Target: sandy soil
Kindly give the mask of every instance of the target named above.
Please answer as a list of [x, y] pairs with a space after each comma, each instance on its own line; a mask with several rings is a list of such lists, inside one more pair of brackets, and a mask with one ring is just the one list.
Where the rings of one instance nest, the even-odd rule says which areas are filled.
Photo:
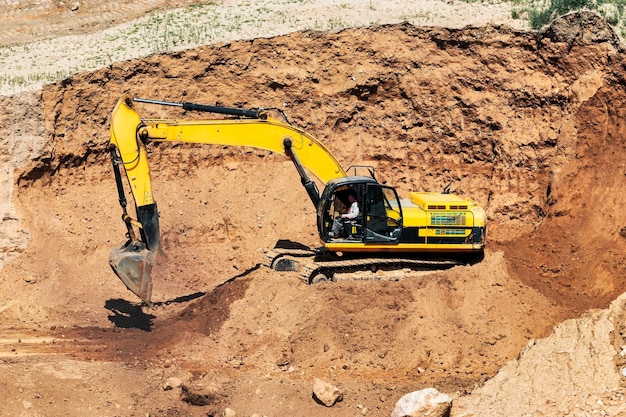
[[[570, 22], [568, 30], [538, 34], [496, 25], [455, 29], [396, 24], [327, 32], [309, 31], [225, 43], [124, 61], [1, 100], [0, 122], [4, 188], [0, 282], [0, 358], [3, 368], [2, 416], [219, 416], [229, 409], [239, 416], [389, 416], [397, 400], [408, 392], [433, 386], [455, 398], [451, 416], [622, 415], [626, 409], [621, 371], [625, 364], [624, 260], [624, 145], [623, 104], [626, 100], [624, 58], [619, 45], [597, 20], [585, 20], [585, 32]], [[361, 162], [375, 166], [381, 180], [397, 187], [401, 195], [413, 190], [439, 190], [451, 182], [453, 191], [477, 199], [489, 214], [489, 244], [484, 262], [425, 274], [407, 270], [347, 276], [340, 282], [307, 286], [292, 273], [279, 273], [262, 266], [263, 253], [283, 238], [316, 247], [315, 216], [290, 162], [277, 155], [251, 150], [186, 145], [150, 146], [155, 192], [161, 213], [162, 241], [167, 257], [154, 268], [154, 308], [143, 307], [112, 273], [107, 263], [110, 250], [125, 240], [107, 151], [108, 117], [117, 99], [125, 93], [143, 97], [249, 107], [280, 107], [299, 125], [324, 142], [346, 166]], [[315, 377], [335, 384], [344, 394], [343, 401], [328, 409], [310, 398]], [[175, 110], [141, 106], [146, 115], [179, 117]]]

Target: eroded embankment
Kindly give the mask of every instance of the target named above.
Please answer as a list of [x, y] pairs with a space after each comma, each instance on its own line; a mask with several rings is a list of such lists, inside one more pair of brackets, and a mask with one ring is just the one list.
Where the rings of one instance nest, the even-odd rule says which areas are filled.
[[[314, 216], [290, 164], [280, 157], [246, 150], [193, 146], [150, 146], [150, 154], [168, 264], [156, 268], [154, 300], [161, 301], [212, 288], [230, 278], [252, 271], [250, 284], [233, 296], [209, 297], [193, 302], [181, 316], [181, 346], [173, 352], [189, 361], [206, 360], [200, 339], [213, 348], [216, 367], [235, 362], [247, 372], [273, 372], [284, 354], [295, 368], [353, 381], [363, 378], [383, 384], [414, 382], [466, 390], [490, 377], [531, 339], [546, 336], [551, 326], [590, 307], [604, 307], [622, 291], [623, 239], [618, 233], [626, 222], [621, 206], [626, 202], [620, 182], [624, 175], [621, 109], [625, 98], [623, 58], [611, 38], [589, 40], [587, 32], [573, 37], [544, 36], [494, 26], [453, 30], [396, 25], [328, 33], [308, 32], [197, 49], [120, 63], [46, 87], [43, 92], [44, 149], [18, 176], [19, 193], [13, 194], [33, 236], [23, 258], [1, 270], [8, 289], [22, 290], [41, 311], [66, 303], [68, 309], [49, 320], [64, 318], [84, 327], [88, 318], [70, 314], [127, 295], [105, 265], [109, 250], [124, 240], [107, 148], [108, 118], [116, 101], [123, 93], [146, 98], [248, 107], [276, 107], [327, 145], [345, 166], [362, 163], [376, 165], [379, 180], [398, 187], [401, 194], [414, 190], [439, 190], [451, 182], [452, 191], [474, 198], [486, 208], [489, 218], [489, 248], [485, 263], [438, 273], [425, 279], [409, 274], [403, 282], [374, 285], [360, 283], [301, 288], [291, 279], [252, 269], [266, 247], [283, 238], [315, 245]], [[141, 106], [142, 114], [161, 117], [196, 117], [169, 109]], [[33, 323], [39, 314], [6, 309], [3, 316]], [[203, 317], [216, 301], [219, 329]], [[35, 286], [14, 283], [13, 276], [35, 277]]]
[[[106, 164], [107, 117], [120, 94], [181, 101], [191, 101], [247, 107], [278, 107], [284, 109], [293, 122], [320, 138], [344, 164], [365, 163], [376, 165], [379, 178], [405, 192], [411, 190], [439, 190], [451, 182], [452, 190], [478, 200], [488, 210], [490, 241], [506, 243], [524, 269], [524, 281], [577, 310], [604, 305], [622, 290], [616, 276], [623, 242], [617, 233], [626, 222], [621, 211], [621, 103], [624, 95], [621, 56], [615, 49], [614, 39], [590, 37], [607, 29], [592, 21], [586, 34], [550, 34], [552, 39], [501, 27], [467, 28], [462, 30], [420, 29], [407, 25], [348, 30], [327, 34], [307, 32], [284, 37], [238, 42], [116, 64], [106, 69], [76, 77], [46, 88], [43, 101], [48, 145], [37, 163], [21, 176], [20, 184], [30, 184], [29, 179], [44, 176], [41, 183], [62, 184], [67, 181], [100, 178]], [[151, 161], [155, 171], [168, 177], [185, 177], [198, 168], [233, 160], [257, 162], [259, 156], [236, 149], [220, 150], [188, 146], [173, 153], [155, 151]], [[599, 269], [607, 272], [577, 287], [577, 279]], [[176, 113], [147, 107], [145, 113], [162, 116]], [[566, 285], [582, 297], [571, 299]]]

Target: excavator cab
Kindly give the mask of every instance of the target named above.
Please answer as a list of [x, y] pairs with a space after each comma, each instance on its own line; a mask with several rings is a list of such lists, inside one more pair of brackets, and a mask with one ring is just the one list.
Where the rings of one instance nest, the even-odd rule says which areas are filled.
[[[318, 229], [320, 237], [326, 242], [361, 243], [398, 243], [402, 229], [402, 207], [395, 189], [381, 184], [371, 177], [350, 176], [334, 179], [328, 182], [320, 200], [320, 204], [318, 208]], [[352, 192], [356, 193], [360, 213], [356, 218], [343, 222], [343, 228], [340, 236], [332, 238], [330, 234], [335, 218], [349, 206], [347, 195]]]

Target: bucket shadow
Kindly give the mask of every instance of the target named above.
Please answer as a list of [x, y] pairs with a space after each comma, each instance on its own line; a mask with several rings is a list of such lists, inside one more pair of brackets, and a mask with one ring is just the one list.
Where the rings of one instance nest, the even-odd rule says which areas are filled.
[[[144, 303], [132, 303], [126, 300], [120, 299], [110, 299], [105, 302], [104, 307], [112, 313], [106, 317], [117, 327], [122, 328], [133, 328], [145, 331], [151, 331], [155, 315], [148, 314], [143, 311]], [[180, 296], [170, 300], [162, 301], [153, 303], [154, 306], [166, 306], [172, 304], [189, 302], [207, 295], [206, 291], [200, 291], [191, 294]], [[261, 263], [256, 265], [235, 276], [230, 278], [216, 286], [216, 289], [248, 275], [261, 267]]]
[[134, 328], [146, 331], [150, 331], [155, 317], [154, 315], [144, 313], [140, 304], [132, 303], [122, 299], [111, 299], [106, 301], [104, 307], [112, 313], [107, 317], [116, 327], [123, 328]]

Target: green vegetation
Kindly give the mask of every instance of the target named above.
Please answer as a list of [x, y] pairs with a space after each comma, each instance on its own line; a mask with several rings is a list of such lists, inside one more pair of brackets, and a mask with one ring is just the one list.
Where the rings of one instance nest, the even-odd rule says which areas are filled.
[[537, 30], [548, 24], [557, 17], [572, 11], [584, 9], [597, 11], [611, 25], [624, 37], [626, 34], [626, 23], [624, 17], [624, 9], [626, 4], [626, 0], [510, 0], [508, 1], [516, 6], [512, 11], [512, 17], [515, 19], [528, 19], [531, 28]]
[[592, 0], [551, 0], [548, 6], [544, 8], [531, 9], [529, 15], [529, 20], [532, 28], [539, 29], [550, 22], [555, 18], [572, 10], [589, 9], [593, 2]]
[[626, 16], [625, 12], [626, 0], [462, 0], [466, 3], [481, 3], [490, 5], [500, 3], [508, 3], [512, 5], [511, 15], [512, 19], [527, 20], [531, 29], [539, 30], [550, 23], [556, 18], [569, 12], [584, 9], [598, 12], [619, 34], [626, 37]]

